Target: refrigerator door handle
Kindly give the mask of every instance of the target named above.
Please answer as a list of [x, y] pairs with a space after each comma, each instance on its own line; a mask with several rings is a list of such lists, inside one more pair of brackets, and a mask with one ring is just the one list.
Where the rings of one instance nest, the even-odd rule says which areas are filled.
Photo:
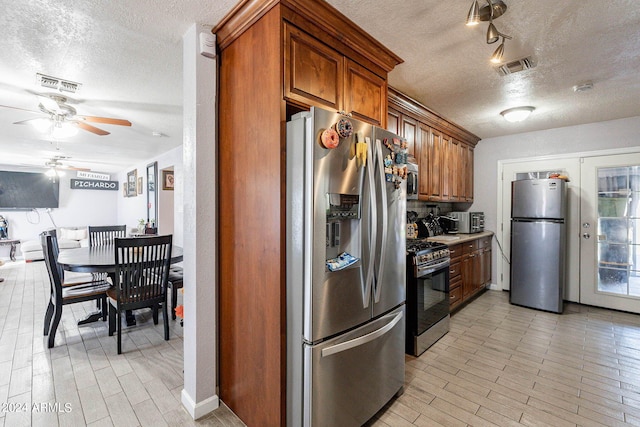
[[[373, 152], [371, 144], [367, 144], [367, 158], [370, 159], [366, 168], [365, 172], [367, 176], [369, 185], [370, 201], [369, 213], [370, 217], [370, 225], [371, 223], [369, 234], [370, 243], [368, 268], [367, 269], [365, 283], [364, 308], [368, 307], [371, 297], [374, 278], [374, 263], [376, 251], [377, 229], [376, 230], [377, 219], [376, 204], [377, 204], [375, 188], [375, 182], [374, 171], [375, 173]], [[363, 230], [363, 234], [368, 231]]]
[[381, 200], [380, 203], [380, 208], [382, 215], [381, 245], [377, 252], [378, 258], [378, 263], [377, 280], [375, 284], [374, 302], [379, 302], [381, 294], [382, 280], [385, 264], [388, 233], [388, 210], [386, 184], [384, 168], [384, 158], [382, 150], [382, 142], [377, 138], [375, 142], [377, 169], [377, 178], [379, 181], [379, 188]]
[[322, 349], [321, 353], [323, 358], [325, 357], [351, 349], [370, 342], [382, 336], [390, 331], [403, 317], [403, 312], [400, 312], [395, 315], [384, 316], [383, 318], [387, 318], [394, 317], [392, 321], [388, 323], [384, 326], [376, 330], [357, 338]]

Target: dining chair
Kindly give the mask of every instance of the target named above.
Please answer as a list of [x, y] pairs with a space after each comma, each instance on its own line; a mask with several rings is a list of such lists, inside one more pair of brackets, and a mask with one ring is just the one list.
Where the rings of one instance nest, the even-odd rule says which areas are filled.
[[163, 310], [164, 330], [164, 339], [169, 341], [169, 330], [167, 300], [167, 291], [169, 271], [171, 260], [172, 235], [164, 236], [151, 236], [115, 239], [115, 264], [114, 287], [107, 292], [109, 307], [109, 337], [117, 331], [117, 351], [120, 355], [122, 351], [121, 341], [122, 317], [122, 311], [144, 308], [151, 308], [153, 312], [153, 318], [154, 324], [158, 325], [158, 312], [161, 305]]
[[168, 280], [168, 287], [171, 291], [171, 316], [174, 321], [176, 318], [176, 314], [175, 310], [177, 306], [177, 293], [179, 289], [183, 288], [183, 267], [170, 267], [169, 275]]
[[115, 238], [122, 238], [126, 237], [126, 225], [118, 225], [114, 226], [88, 226], [89, 240], [89, 247], [112, 245]]
[[59, 250], [55, 233], [43, 232], [41, 236], [41, 240], [45, 262], [49, 276], [50, 282], [51, 294], [45, 314], [44, 325], [44, 335], [48, 337], [48, 348], [54, 347], [55, 336], [60, 322], [64, 305], [94, 300], [102, 302], [102, 320], [105, 321], [107, 315], [106, 292], [111, 286], [110, 282], [103, 280], [92, 280], [84, 282], [65, 283], [65, 276], [64, 271], [57, 261]]

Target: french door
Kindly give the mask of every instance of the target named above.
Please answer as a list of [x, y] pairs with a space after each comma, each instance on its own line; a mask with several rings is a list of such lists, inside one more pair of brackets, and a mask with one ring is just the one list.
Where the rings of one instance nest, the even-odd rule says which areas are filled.
[[629, 154], [592, 157], [584, 158], [581, 167], [581, 177], [580, 260], [580, 303], [632, 312], [640, 313], [640, 153]]

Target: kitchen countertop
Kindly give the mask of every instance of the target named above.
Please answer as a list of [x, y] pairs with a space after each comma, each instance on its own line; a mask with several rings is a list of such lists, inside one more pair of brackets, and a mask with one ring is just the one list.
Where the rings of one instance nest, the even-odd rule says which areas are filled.
[[433, 241], [446, 244], [449, 246], [451, 246], [473, 240], [488, 236], [493, 236], [494, 233], [491, 231], [485, 231], [480, 233], [468, 234], [456, 234], [440, 235], [427, 238], [428, 241]]

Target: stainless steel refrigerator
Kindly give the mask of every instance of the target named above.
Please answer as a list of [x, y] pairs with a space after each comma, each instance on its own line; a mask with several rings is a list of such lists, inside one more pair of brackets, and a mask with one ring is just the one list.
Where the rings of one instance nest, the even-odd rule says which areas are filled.
[[[287, 124], [286, 152], [287, 172], [287, 282], [286, 286], [287, 320], [287, 425], [291, 427], [361, 426], [403, 388], [405, 368], [405, 283], [406, 183], [402, 176], [402, 150], [398, 136], [360, 121], [313, 107], [310, 112], [297, 113]], [[335, 140], [328, 136], [336, 126], [346, 136]], [[392, 160], [391, 151], [401, 153]]]
[[563, 179], [536, 179], [512, 181], [512, 186], [510, 303], [518, 305], [562, 314], [565, 282], [567, 195], [566, 183]]

